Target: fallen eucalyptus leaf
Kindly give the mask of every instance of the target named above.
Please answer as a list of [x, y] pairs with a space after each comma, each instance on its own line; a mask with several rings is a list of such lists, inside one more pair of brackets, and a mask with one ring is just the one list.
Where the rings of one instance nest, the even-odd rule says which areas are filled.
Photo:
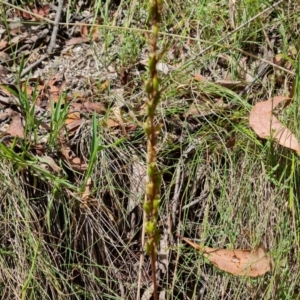
[[258, 248], [254, 250], [249, 250], [235, 249], [231, 250], [225, 249], [218, 249], [207, 247], [202, 247], [186, 238], [182, 237], [180, 238], [199, 251], [203, 253], [204, 256], [218, 268], [231, 274], [239, 276], [243, 276], [256, 277], [261, 276], [271, 270], [271, 266], [272, 262], [271, 258], [262, 248]]

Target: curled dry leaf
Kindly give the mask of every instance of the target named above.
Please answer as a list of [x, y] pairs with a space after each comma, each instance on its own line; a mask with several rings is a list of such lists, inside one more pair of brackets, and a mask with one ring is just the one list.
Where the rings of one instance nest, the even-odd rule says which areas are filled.
[[279, 121], [273, 114], [273, 109], [277, 107], [281, 102], [290, 100], [289, 97], [278, 96], [263, 102], [256, 103], [250, 112], [249, 123], [252, 128], [258, 136], [265, 139], [271, 137], [275, 139], [279, 144], [285, 147], [295, 150], [300, 155], [300, 145], [294, 134]]
[[261, 248], [253, 250], [248, 250], [236, 249], [232, 250], [222, 249], [218, 249], [207, 247], [202, 247], [194, 243], [187, 238], [181, 237], [182, 241], [183, 240], [199, 251], [203, 253], [204, 256], [218, 268], [231, 274], [239, 276], [243, 276], [256, 277], [261, 276], [270, 271], [272, 262], [271, 257]]

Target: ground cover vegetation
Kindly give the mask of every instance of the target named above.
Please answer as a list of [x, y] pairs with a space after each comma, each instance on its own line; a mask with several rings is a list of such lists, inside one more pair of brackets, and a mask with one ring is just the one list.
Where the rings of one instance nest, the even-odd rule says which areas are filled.
[[[153, 43], [153, 14], [149, 14], [149, 1], [13, 1], [7, 2], [0, 0], [0, 231], [0, 299], [298, 299], [300, 267], [299, 260], [299, 55], [300, 2], [296, 1], [237, 0], [215, 1], [163, 1], [159, 32]], [[161, 175], [159, 210], [154, 212], [156, 233], [151, 236], [145, 198], [146, 184], [154, 173]], [[153, 149], [157, 153], [156, 163], [149, 170], [149, 132], [147, 126], [155, 89], [160, 91], [160, 100], [152, 117], [158, 141]], [[243, 254], [261, 253], [268, 263], [264, 269], [261, 264], [250, 270], [237, 268]], [[151, 248], [145, 249], [151, 238], [155, 240], [155, 277], [151, 261]], [[223, 267], [224, 254], [232, 257], [231, 265]], [[151, 63], [156, 48], [160, 58]], [[160, 79], [158, 88], [153, 82], [157, 75]], [[199, 252], [188, 245], [192, 240]], [[246, 248], [250, 252], [238, 252]]]

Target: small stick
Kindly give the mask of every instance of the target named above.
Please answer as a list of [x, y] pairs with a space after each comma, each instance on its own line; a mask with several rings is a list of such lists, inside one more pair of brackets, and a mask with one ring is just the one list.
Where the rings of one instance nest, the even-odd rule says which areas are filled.
[[[137, 291], [136, 300], [141, 300], [140, 291], [141, 293], [141, 286], [142, 276], [144, 260], [145, 257], [143, 249], [142, 248], [141, 252], [139, 264], [138, 279], [138, 284]], [[145, 222], [143, 222], [142, 229], [141, 242], [141, 246], [144, 247], [145, 243]], [[143, 211], [143, 220], [147, 219], [146, 218], [145, 211]]]
[[48, 55], [44, 55], [41, 57], [35, 62], [31, 64], [23, 70], [21, 74], [21, 78], [28, 74], [31, 70], [37, 66], [44, 60], [48, 57]]
[[241, 96], [248, 92], [248, 91], [254, 84], [254, 83], [266, 73], [269, 66], [266, 62], [263, 66], [256, 77], [239, 93], [239, 96]]
[[[37, 66], [44, 60], [49, 56], [47, 55], [43, 55], [42, 57], [33, 63], [31, 64], [23, 70], [21, 74], [21, 78], [28, 74], [31, 70]], [[14, 78], [10, 78], [9, 81], [12, 85], [13, 84], [16, 82], [16, 79]]]
[[50, 42], [48, 47], [47, 52], [49, 54], [51, 53], [55, 45], [58, 29], [59, 25], [59, 21], [60, 21], [63, 4], [63, 0], [58, 0], [58, 7], [56, 13], [56, 17], [54, 23], [53, 29]]

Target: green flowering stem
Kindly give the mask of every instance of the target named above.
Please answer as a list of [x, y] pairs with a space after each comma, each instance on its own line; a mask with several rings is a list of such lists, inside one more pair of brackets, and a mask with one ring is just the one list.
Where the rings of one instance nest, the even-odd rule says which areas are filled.
[[148, 65], [149, 73], [149, 78], [146, 83], [146, 92], [148, 96], [147, 105], [147, 119], [145, 123], [144, 128], [147, 139], [147, 177], [145, 201], [143, 206], [146, 216], [145, 231], [148, 237], [145, 247], [146, 253], [150, 256], [152, 272], [152, 280], [154, 288], [153, 296], [155, 300], [158, 300], [158, 289], [156, 275], [157, 247], [160, 241], [160, 235], [158, 227], [158, 220], [160, 200], [161, 174], [157, 166], [157, 137], [160, 131], [160, 125], [155, 124], [155, 120], [156, 110], [159, 103], [161, 94], [159, 80], [156, 67], [161, 55], [158, 51], [157, 46], [159, 27], [159, 23], [161, 19], [162, 4], [162, 0], [150, 0], [149, 5], [149, 19], [152, 25], [152, 34], [148, 38], [148, 43], [150, 47], [150, 52]]

